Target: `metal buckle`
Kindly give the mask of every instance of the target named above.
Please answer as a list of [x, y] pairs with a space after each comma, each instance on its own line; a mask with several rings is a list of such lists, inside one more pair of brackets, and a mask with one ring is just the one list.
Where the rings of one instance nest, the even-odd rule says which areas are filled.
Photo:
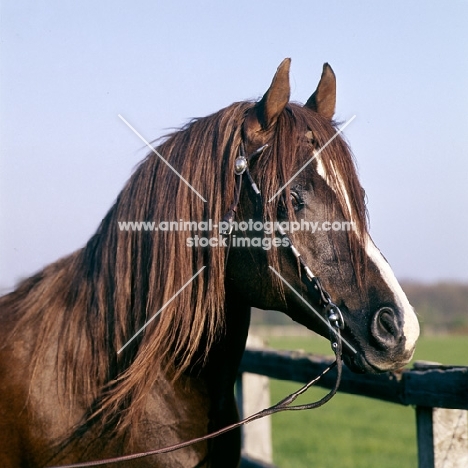
[[247, 168], [248, 164], [247, 160], [244, 155], [240, 155], [235, 161], [234, 167], [234, 171], [236, 175], [242, 175], [245, 171]]
[[337, 305], [336, 305], [332, 302], [330, 302], [327, 306], [328, 316], [327, 318], [331, 325], [338, 329], [343, 330], [344, 328], [344, 320], [341, 312]]

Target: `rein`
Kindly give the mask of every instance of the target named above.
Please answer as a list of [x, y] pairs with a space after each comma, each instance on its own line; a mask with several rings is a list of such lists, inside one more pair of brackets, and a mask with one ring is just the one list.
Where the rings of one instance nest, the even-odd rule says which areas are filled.
[[[295, 392], [289, 395], [274, 405], [251, 415], [237, 422], [203, 436], [162, 448], [139, 453], [92, 461], [56, 466], [50, 468], [83, 468], [134, 460], [154, 455], [162, 454], [178, 450], [194, 444], [212, 439], [254, 421], [279, 412], [313, 409], [319, 408], [329, 401], [337, 392], [341, 382], [343, 365], [342, 354], [342, 344], [341, 331], [344, 327], [344, 321], [340, 310], [337, 305], [332, 302], [330, 296], [323, 287], [320, 281], [306, 264], [298, 250], [294, 246], [284, 230], [278, 225], [278, 231], [281, 236], [288, 239], [290, 248], [295, 258], [299, 261], [301, 268], [301, 279], [310, 294], [314, 297], [324, 310], [325, 319], [329, 325], [331, 346], [335, 356], [335, 361], [320, 374]], [[261, 199], [261, 193], [251, 176], [248, 167], [248, 162], [254, 157], [262, 152], [268, 145], [264, 145], [246, 159], [242, 146], [239, 156], [236, 160], [234, 169], [236, 180], [234, 200], [223, 219], [229, 224], [229, 228], [221, 233], [230, 239], [233, 228], [233, 223], [240, 199], [243, 175], [246, 175], [256, 195]], [[335, 367], [337, 371], [336, 381], [330, 392], [316, 402], [297, 405], [291, 405], [296, 399]], [[229, 241], [226, 256], [226, 264], [230, 246]]]

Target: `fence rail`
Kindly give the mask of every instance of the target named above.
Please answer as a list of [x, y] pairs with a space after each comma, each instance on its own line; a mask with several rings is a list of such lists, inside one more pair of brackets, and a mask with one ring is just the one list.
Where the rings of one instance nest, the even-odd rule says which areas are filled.
[[[356, 394], [399, 404], [457, 409], [468, 409], [468, 367], [454, 366], [445, 366], [427, 363], [419, 365], [414, 369], [382, 374], [355, 374], [344, 366], [342, 381], [340, 387], [340, 392]], [[321, 372], [333, 362], [332, 358], [314, 356], [292, 351], [258, 350], [246, 349], [240, 368], [240, 372], [248, 372], [282, 380], [289, 380], [301, 383], [306, 383]], [[336, 372], [332, 371], [316, 384], [331, 389], [336, 379]]]
[[[403, 405], [414, 405], [416, 410], [419, 468], [436, 468], [443, 465], [438, 462], [437, 447], [443, 445], [443, 439], [449, 439], [451, 454], [454, 461], [448, 463], [444, 452], [444, 467], [468, 467], [468, 457], [466, 412], [461, 410], [468, 410], [468, 367], [456, 366], [445, 366], [435, 363], [419, 362], [411, 369], [381, 374], [355, 374], [345, 367], [339, 391], [368, 397]], [[332, 358], [315, 356], [295, 351], [279, 351], [268, 349], [252, 349], [246, 348], [239, 371], [241, 373], [249, 373], [276, 379], [306, 383], [319, 374], [333, 362]], [[330, 389], [336, 381], [336, 371], [334, 370], [324, 376], [317, 385]], [[463, 421], [463, 416], [465, 422], [457, 429], [449, 427], [451, 420]], [[242, 387], [242, 378], [238, 382], [238, 388]], [[244, 389], [241, 394], [246, 395], [250, 393]], [[439, 420], [445, 422], [435, 424]]]

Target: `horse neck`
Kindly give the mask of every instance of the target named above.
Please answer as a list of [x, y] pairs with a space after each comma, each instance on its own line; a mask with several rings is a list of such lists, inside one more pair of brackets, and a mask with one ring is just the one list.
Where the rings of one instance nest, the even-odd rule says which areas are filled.
[[225, 333], [222, 339], [217, 342], [211, 349], [206, 370], [208, 378], [209, 385], [216, 393], [232, 393], [233, 388], [242, 356], [245, 348], [250, 322], [250, 307], [232, 288], [226, 287], [226, 303], [225, 310], [226, 318]]

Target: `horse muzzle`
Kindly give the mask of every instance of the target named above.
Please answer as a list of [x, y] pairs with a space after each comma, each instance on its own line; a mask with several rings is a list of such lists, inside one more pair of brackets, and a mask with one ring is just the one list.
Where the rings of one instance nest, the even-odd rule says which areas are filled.
[[369, 327], [369, 339], [367, 343], [360, 343], [357, 354], [344, 356], [344, 360], [347, 366], [355, 372], [362, 373], [378, 373], [398, 370], [408, 364], [412, 358], [414, 353], [416, 341], [419, 335], [419, 325], [413, 312], [414, 318], [410, 317], [409, 319], [397, 309], [389, 307], [382, 307], [375, 313], [371, 319]]

